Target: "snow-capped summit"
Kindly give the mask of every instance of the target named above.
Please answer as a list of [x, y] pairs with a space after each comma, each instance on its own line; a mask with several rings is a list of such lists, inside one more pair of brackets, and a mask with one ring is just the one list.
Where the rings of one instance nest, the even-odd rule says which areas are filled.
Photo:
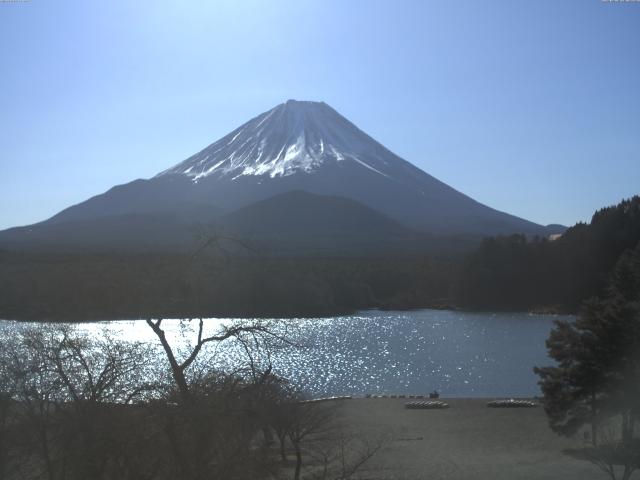
[[288, 100], [242, 125], [203, 150], [175, 166], [162, 172], [158, 176], [176, 174], [189, 176], [195, 183], [207, 176], [238, 178], [246, 175], [276, 177], [288, 176], [300, 172], [308, 173], [313, 172], [323, 165], [339, 162], [353, 162], [381, 175], [388, 175], [387, 158], [391, 153], [326, 104], [322, 102]]

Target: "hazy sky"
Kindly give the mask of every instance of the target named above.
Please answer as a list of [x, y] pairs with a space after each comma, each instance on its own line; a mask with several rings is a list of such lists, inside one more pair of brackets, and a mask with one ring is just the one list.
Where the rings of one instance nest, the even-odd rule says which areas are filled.
[[640, 3], [585, 0], [325, 1], [92, 1], [32, 0], [25, 3], [0, 3], [0, 228], [36, 222], [117, 184], [150, 176], [186, 158], [254, 116], [289, 98], [325, 101], [388, 148], [453, 187], [490, 206], [544, 224], [554, 222], [569, 224], [589, 219], [594, 210], [640, 192]]

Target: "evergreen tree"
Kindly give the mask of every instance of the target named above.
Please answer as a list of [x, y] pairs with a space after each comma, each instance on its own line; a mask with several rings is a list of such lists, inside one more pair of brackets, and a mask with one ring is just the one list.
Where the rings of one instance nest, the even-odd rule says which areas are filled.
[[606, 297], [585, 302], [581, 313], [575, 321], [558, 321], [547, 342], [549, 356], [557, 362], [556, 366], [533, 369], [540, 377], [540, 385], [544, 396], [543, 403], [551, 428], [561, 435], [571, 435], [588, 423], [591, 427], [594, 448], [598, 443], [598, 425], [605, 421], [620, 421], [620, 438], [598, 449], [593, 449], [584, 457], [601, 466], [606, 465], [606, 471], [615, 479], [615, 471], [611, 466], [618, 463], [625, 467], [621, 478], [628, 478], [637, 466], [640, 455], [634, 433], [634, 426], [640, 418], [640, 242], [635, 250], [624, 252], [612, 273]]
[[[478, 248], [467, 257], [461, 269], [456, 291], [456, 300], [460, 306], [472, 309], [500, 309], [515, 310], [534, 309], [570, 311], [576, 312], [585, 299], [604, 294], [608, 278], [612, 270], [625, 251], [632, 249], [640, 242], [640, 196], [635, 196], [616, 205], [596, 211], [589, 224], [580, 223], [570, 228], [558, 240], [528, 239], [521, 235], [485, 239]], [[628, 289], [633, 283], [627, 283]]]

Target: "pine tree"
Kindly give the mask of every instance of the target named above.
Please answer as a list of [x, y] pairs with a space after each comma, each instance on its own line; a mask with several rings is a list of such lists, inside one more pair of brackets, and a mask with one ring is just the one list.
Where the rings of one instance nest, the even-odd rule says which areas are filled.
[[593, 447], [598, 446], [598, 425], [607, 420], [620, 419], [620, 437], [615, 443], [584, 450], [581, 458], [586, 458], [605, 470], [612, 478], [616, 478], [614, 465], [623, 465], [622, 479], [628, 479], [633, 471], [640, 466], [640, 452], [633, 428], [640, 418], [640, 243], [634, 250], [626, 252], [619, 260], [611, 276], [606, 297], [585, 302], [581, 313], [575, 321], [558, 320], [547, 341], [548, 355], [558, 363], [554, 366], [533, 369], [540, 377], [539, 384], [543, 393], [543, 403], [551, 428], [561, 435], [572, 435], [585, 425], [591, 425]]

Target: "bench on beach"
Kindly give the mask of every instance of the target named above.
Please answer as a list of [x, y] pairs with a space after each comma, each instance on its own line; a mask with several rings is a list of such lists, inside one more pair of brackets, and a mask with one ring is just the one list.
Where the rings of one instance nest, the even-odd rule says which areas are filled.
[[492, 408], [533, 408], [539, 406], [536, 402], [528, 400], [522, 400], [506, 399], [504, 400], [497, 400], [491, 401], [487, 403], [487, 407]]
[[444, 409], [449, 408], [448, 404], [442, 401], [424, 401], [422, 402], [409, 402], [405, 404], [405, 408], [410, 409]]

